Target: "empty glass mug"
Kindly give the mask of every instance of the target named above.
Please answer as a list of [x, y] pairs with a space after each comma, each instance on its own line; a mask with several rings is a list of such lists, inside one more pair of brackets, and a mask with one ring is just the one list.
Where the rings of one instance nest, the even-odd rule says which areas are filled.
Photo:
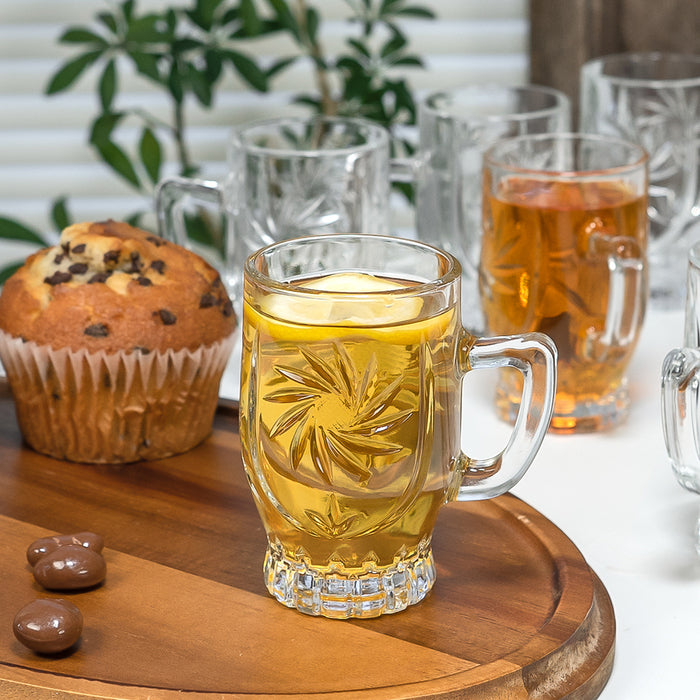
[[[625, 373], [641, 332], [648, 295], [646, 255], [647, 235], [647, 153], [638, 145], [609, 137], [580, 134], [544, 134], [504, 139], [488, 149], [484, 157], [483, 241], [480, 268], [480, 288], [488, 333], [498, 335], [536, 331], [548, 334], [559, 348], [558, 383], [551, 429], [565, 433], [597, 430], [614, 426], [627, 416], [629, 403]], [[501, 371], [496, 396], [500, 416], [510, 420], [520, 401], [521, 387], [517, 375]]]
[[481, 243], [482, 156], [485, 148], [502, 138], [526, 134], [570, 130], [570, 107], [568, 98], [558, 90], [534, 85], [506, 86], [491, 84], [473, 84], [452, 90], [436, 92], [421, 100], [418, 107], [419, 145], [414, 176], [416, 183], [416, 228], [418, 238], [446, 250], [458, 258], [463, 268], [463, 312], [465, 325], [474, 332], [483, 333], [485, 328], [478, 292], [478, 271]]
[[[309, 234], [360, 231], [382, 234], [389, 233], [389, 134], [382, 126], [361, 119], [316, 117], [312, 118], [284, 118], [252, 123], [233, 130], [229, 142], [227, 176], [221, 181], [176, 177], [164, 179], [157, 188], [156, 205], [161, 235], [200, 252], [219, 269], [233, 299], [238, 305], [243, 264], [252, 252], [275, 241]], [[200, 240], [188, 237], [183, 209], [190, 200], [213, 203], [225, 218], [223, 236], [211, 246], [203, 246]]]
[[608, 55], [585, 63], [581, 72], [580, 113], [582, 131], [613, 135], [642, 145], [649, 152], [649, 201], [650, 235], [648, 252], [651, 304], [659, 308], [682, 308], [684, 297], [685, 268], [688, 250], [692, 244], [700, 239], [700, 56], [654, 52]]
[[[263, 575], [269, 592], [281, 603], [310, 614], [335, 618], [368, 617], [397, 612], [425, 598], [436, 578], [430, 540], [439, 508], [448, 501], [492, 498], [514, 486], [531, 463], [549, 425], [556, 379], [556, 350], [549, 339], [539, 334], [477, 339], [463, 328], [460, 319], [460, 265], [454, 257], [418, 241], [383, 236], [335, 234], [279, 242], [252, 255], [245, 264], [244, 275], [243, 340], [240, 406], [240, 432], [244, 465], [268, 539]], [[461, 383], [471, 369], [512, 366], [523, 376], [522, 406], [506, 448], [491, 459], [473, 459], [460, 452]]]

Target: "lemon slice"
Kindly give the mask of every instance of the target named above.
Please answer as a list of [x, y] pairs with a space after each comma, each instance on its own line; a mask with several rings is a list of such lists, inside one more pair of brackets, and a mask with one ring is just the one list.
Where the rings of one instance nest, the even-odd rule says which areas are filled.
[[[298, 341], [354, 335], [359, 331], [369, 338], [380, 338], [394, 342], [417, 342], [426, 334], [440, 333], [442, 329], [437, 327], [427, 330], [428, 326], [444, 326], [445, 320], [430, 319], [420, 320], [423, 301], [419, 297], [384, 294], [380, 292], [405, 289], [409, 283], [361, 273], [335, 273], [294, 285], [302, 289], [322, 292], [314, 295], [294, 294], [272, 294], [263, 300], [260, 316], [253, 322], [261, 329], [265, 328], [272, 336], [282, 340]], [[249, 313], [258, 314], [249, 309]]]
[[[299, 324], [345, 326], [380, 326], [398, 324], [416, 318], [420, 311], [422, 302], [419, 298], [377, 294], [381, 292], [406, 288], [405, 283], [360, 273], [338, 273], [298, 284], [299, 288], [329, 293], [314, 295], [274, 295], [268, 298], [265, 311], [278, 319]], [[344, 295], [360, 295], [354, 298]]]

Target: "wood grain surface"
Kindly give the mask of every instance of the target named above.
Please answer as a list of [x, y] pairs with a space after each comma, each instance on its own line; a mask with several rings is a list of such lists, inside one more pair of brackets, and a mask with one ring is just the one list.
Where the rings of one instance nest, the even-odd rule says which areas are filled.
[[[161, 461], [120, 466], [71, 464], [40, 456], [22, 445], [10, 397], [4, 389], [0, 395], [0, 542], [4, 578], [0, 591], [0, 698], [208, 698], [414, 698], [596, 698], [613, 670], [615, 616], [605, 589], [570, 540], [539, 513], [513, 496], [443, 507], [433, 539], [439, 580], [425, 601], [401, 613], [371, 620], [337, 621], [309, 617], [280, 605], [267, 594], [261, 577], [265, 538], [243, 471], [235, 410], [221, 409], [211, 438], [189, 453]], [[91, 530], [106, 537], [107, 581], [97, 589], [65, 595], [43, 591], [34, 580], [24, 550], [37, 536]], [[38, 597], [67, 597], [82, 610], [85, 622], [82, 638], [72, 653], [51, 657], [34, 654], [14, 639], [12, 618], [23, 605]]]

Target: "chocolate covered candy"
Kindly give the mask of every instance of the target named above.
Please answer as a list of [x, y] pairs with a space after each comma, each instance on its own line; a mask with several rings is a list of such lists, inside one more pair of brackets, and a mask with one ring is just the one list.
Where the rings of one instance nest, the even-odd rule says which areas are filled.
[[16, 615], [13, 622], [13, 632], [18, 641], [28, 648], [36, 652], [46, 654], [55, 654], [65, 651], [75, 644], [81, 636], [83, 625], [82, 613], [74, 604], [62, 599], [37, 599], [24, 606]]

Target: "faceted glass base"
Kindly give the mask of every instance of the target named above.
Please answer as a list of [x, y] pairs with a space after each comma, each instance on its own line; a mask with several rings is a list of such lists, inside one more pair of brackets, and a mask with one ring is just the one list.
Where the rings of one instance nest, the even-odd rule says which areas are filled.
[[[576, 402], [562, 402], [558, 396], [555, 400], [554, 411], [549, 428], [550, 432], [563, 434], [593, 432], [602, 431], [613, 428], [623, 422], [628, 416], [630, 403], [626, 380], [623, 380], [618, 388], [609, 394], [596, 400], [588, 400], [582, 399]], [[520, 406], [499, 384], [496, 394], [496, 405], [498, 414], [500, 418], [511, 423], [515, 421]]]
[[402, 561], [394, 566], [364, 571], [357, 574], [347, 574], [341, 571], [330, 571], [315, 569], [304, 562], [288, 560], [283, 554], [280, 546], [268, 545], [264, 563], [264, 575], [268, 590], [277, 600], [285, 605], [310, 615], [339, 619], [376, 617], [380, 615], [398, 612], [421, 601], [431, 589], [436, 579], [434, 561], [430, 548], [411, 559]]

